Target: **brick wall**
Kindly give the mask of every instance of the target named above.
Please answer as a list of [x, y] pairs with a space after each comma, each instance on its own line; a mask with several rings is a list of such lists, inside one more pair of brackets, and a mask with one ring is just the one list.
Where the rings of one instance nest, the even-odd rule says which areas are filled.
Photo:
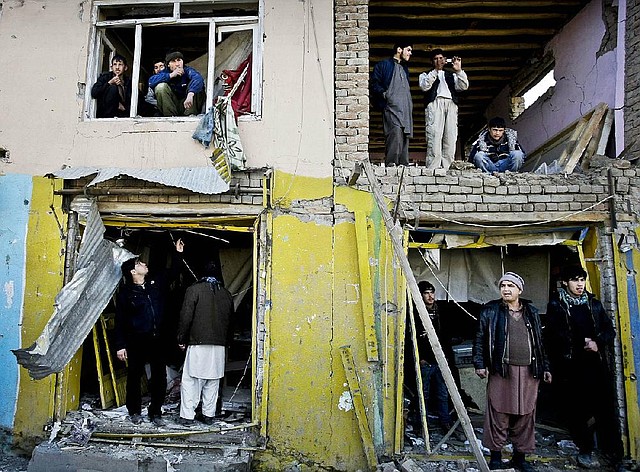
[[335, 178], [338, 183], [344, 183], [344, 177], [352, 171], [355, 161], [368, 158], [369, 124], [369, 97], [368, 86], [369, 74], [368, 11], [368, 0], [335, 0], [335, 74], [335, 104], [336, 110], [335, 123], [336, 143], [334, 169]]
[[[413, 221], [419, 212], [422, 221], [443, 221], [436, 214], [441, 216], [454, 215], [457, 220], [484, 220], [488, 223], [508, 223], [510, 219], [518, 221], [552, 219], [572, 213], [568, 221], [598, 221], [602, 224], [609, 224], [610, 201], [604, 201], [609, 195], [609, 172], [615, 183], [615, 198], [616, 218], [619, 223], [635, 223], [635, 213], [639, 210], [640, 183], [637, 179], [640, 173], [637, 168], [597, 168], [586, 174], [560, 175], [539, 175], [527, 173], [507, 173], [494, 176], [475, 169], [463, 170], [431, 170], [417, 166], [405, 168], [400, 191], [401, 215], [408, 221]], [[383, 193], [391, 200], [395, 200], [400, 182], [401, 168], [376, 167], [374, 169]], [[369, 190], [367, 179], [363, 174], [355, 186], [363, 190]]]
[[634, 145], [633, 150], [637, 152], [640, 151], [638, 144], [640, 137], [640, 89], [637, 87], [640, 82], [640, 37], [637, 33], [640, 28], [640, 2], [627, 2], [627, 9], [625, 41], [626, 42], [625, 73], [625, 105], [624, 109], [625, 131], [625, 146]]

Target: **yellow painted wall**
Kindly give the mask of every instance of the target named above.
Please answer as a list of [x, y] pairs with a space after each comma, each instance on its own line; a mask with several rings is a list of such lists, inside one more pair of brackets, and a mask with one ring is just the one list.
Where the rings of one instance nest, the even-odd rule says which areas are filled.
[[[53, 195], [55, 180], [34, 176], [32, 198], [30, 206], [29, 227], [27, 239], [27, 249], [26, 272], [22, 327], [22, 346], [30, 346], [38, 337], [52, 314], [54, 299], [61, 287], [64, 267], [64, 243], [60, 236], [60, 229], [50, 206], [53, 205], [58, 219], [63, 228], [66, 228], [66, 217], [61, 210], [61, 197]], [[44, 436], [43, 426], [52, 418], [55, 376], [51, 376], [38, 381], [32, 380], [25, 369], [21, 367], [18, 399], [14, 427], [14, 442], [21, 448], [28, 449], [33, 438]]]
[[[353, 217], [345, 213], [345, 218], [333, 225], [331, 216], [300, 218], [293, 213], [274, 212], [270, 309], [268, 313], [269, 359], [267, 414], [268, 451], [256, 456], [256, 469], [277, 470], [292, 463], [302, 464], [302, 470], [313, 470], [321, 465], [339, 470], [365, 470], [367, 465], [354, 408], [348, 408], [349, 391], [340, 354], [340, 347], [350, 344], [358, 373], [369, 424], [377, 453], [393, 453], [395, 431], [397, 314], [388, 316], [382, 308], [384, 303], [400, 303], [392, 289], [398, 275], [392, 268], [391, 247], [370, 195], [350, 189], [339, 189], [336, 202], [369, 215], [367, 232], [376, 317], [376, 333], [380, 356], [377, 362], [368, 362], [365, 345], [355, 227]], [[330, 197], [333, 190], [330, 179], [303, 179], [277, 173], [272, 201], [289, 204], [294, 200], [307, 199], [306, 206], [319, 199]]]

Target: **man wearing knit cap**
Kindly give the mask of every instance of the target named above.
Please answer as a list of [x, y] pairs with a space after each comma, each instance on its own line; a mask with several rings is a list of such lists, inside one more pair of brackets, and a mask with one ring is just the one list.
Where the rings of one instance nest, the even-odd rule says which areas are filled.
[[165, 58], [166, 68], [153, 75], [149, 80], [149, 87], [153, 89], [156, 96], [158, 109], [163, 116], [174, 116], [195, 115], [201, 113], [205, 98], [204, 79], [200, 73], [193, 68], [184, 65], [184, 59], [181, 52], [175, 51], [167, 54]]
[[498, 282], [501, 299], [490, 301], [482, 307], [473, 347], [473, 357], [476, 374], [483, 379], [488, 377], [487, 394], [483, 439], [483, 445], [492, 451], [489, 466], [491, 470], [504, 468], [501, 451], [510, 436], [514, 449], [509, 466], [521, 471], [533, 471], [533, 467], [525, 459], [525, 454], [535, 451], [535, 414], [539, 381], [551, 382], [551, 376], [542, 341], [541, 324], [538, 311], [529, 300], [519, 298], [524, 289], [524, 279], [514, 272], [506, 272]]

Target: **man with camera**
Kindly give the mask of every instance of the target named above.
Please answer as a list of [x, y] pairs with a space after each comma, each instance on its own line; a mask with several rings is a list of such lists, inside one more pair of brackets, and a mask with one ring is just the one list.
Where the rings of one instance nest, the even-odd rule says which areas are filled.
[[[426, 161], [427, 167], [431, 169], [441, 168], [448, 169], [455, 156], [458, 128], [457, 124], [458, 112], [458, 92], [468, 90], [469, 82], [466, 74], [461, 68], [461, 58], [456, 56], [451, 60], [446, 59], [442, 49], [434, 49], [431, 53], [431, 57], [434, 68], [430, 71], [421, 73], [419, 77], [419, 86], [424, 92], [425, 115], [427, 148]], [[445, 69], [445, 64], [451, 64], [452, 70]]]

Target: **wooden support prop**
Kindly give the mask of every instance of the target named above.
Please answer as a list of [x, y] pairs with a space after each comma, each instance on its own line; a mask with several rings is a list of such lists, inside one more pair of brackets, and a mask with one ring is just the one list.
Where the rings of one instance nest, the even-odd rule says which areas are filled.
[[343, 365], [350, 392], [363, 445], [368, 464], [372, 470], [375, 470], [378, 463], [371, 432], [367, 418], [355, 364], [350, 346], [344, 346], [340, 348]]
[[360, 294], [364, 327], [366, 352], [369, 361], [379, 361], [379, 356], [375, 324], [373, 302], [372, 286], [369, 262], [369, 255], [366, 216], [363, 212], [355, 211], [355, 223], [358, 259], [360, 287]]
[[390, 235], [395, 255], [401, 266], [413, 299], [426, 332], [455, 408], [467, 438], [471, 446], [481, 471], [488, 472], [489, 468], [476, 439], [471, 422], [452, 375], [436, 333], [419, 290], [418, 285], [404, 250], [401, 239], [402, 229], [394, 223], [376, 179], [371, 163], [364, 160], [364, 168], [375, 200], [382, 215], [387, 230]]
[[123, 398], [121, 397], [120, 392], [118, 387], [117, 378], [115, 370], [109, 342], [108, 338], [107, 329], [106, 323], [103, 315], [100, 315], [100, 322], [102, 330], [104, 343], [108, 361], [108, 365], [115, 398], [115, 403], [118, 407], [124, 404]]
[[601, 129], [601, 123], [605, 115], [608, 108], [606, 104], [601, 103], [591, 112], [583, 116], [571, 137], [570, 144], [575, 143], [569, 152], [570, 145], [566, 147], [558, 161], [559, 166], [564, 168], [565, 173], [572, 173], [580, 159], [586, 151], [592, 139], [599, 140]]
[[[423, 436], [427, 453], [431, 453], [430, 438], [428, 428], [426, 408], [422, 381], [418, 347], [417, 342], [417, 335], [414, 314], [411, 306], [407, 306], [407, 311], [410, 324], [412, 348], [414, 356], [414, 365], [418, 397], [418, 401], [420, 416], [423, 432]], [[410, 300], [412, 298], [410, 290], [407, 288]]]

